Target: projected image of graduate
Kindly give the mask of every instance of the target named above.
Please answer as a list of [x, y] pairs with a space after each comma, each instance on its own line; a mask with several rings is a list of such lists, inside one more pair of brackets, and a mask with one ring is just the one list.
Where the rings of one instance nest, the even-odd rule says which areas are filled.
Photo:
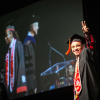
[[15, 30], [14, 26], [12, 26], [12, 23], [14, 23], [12, 20], [10, 24], [9, 22], [6, 26], [5, 35], [6, 33], [5, 39], [6, 43], [9, 47], [8, 46], [8, 51], [6, 55], [5, 64], [5, 85], [7, 90], [8, 96], [11, 99], [15, 98], [21, 95], [22, 96], [20, 93], [22, 93], [22, 91], [24, 96], [24, 92], [28, 91], [27, 90], [26, 81], [25, 71], [24, 56], [23, 46], [21, 42], [19, 41], [19, 37], [17, 32]]
[[65, 67], [65, 73], [64, 82], [64, 86], [68, 86], [73, 85], [73, 81], [74, 71], [74, 64], [69, 64], [69, 65]]
[[35, 63], [35, 53], [36, 41], [34, 36], [37, 35], [39, 27], [38, 18], [37, 18], [33, 16], [31, 19], [30, 24], [31, 22], [29, 30], [26, 37], [24, 41], [24, 51], [25, 63], [26, 77], [27, 83], [28, 95], [33, 94], [37, 92], [36, 79]]

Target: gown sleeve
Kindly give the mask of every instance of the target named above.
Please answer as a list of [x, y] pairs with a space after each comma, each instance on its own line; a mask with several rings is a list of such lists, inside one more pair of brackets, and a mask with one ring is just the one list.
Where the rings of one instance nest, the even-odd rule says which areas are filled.
[[24, 56], [23, 46], [21, 42], [19, 41], [17, 41], [17, 45], [16, 43], [17, 49], [16, 47], [17, 51], [16, 50], [17, 54], [16, 56], [18, 56], [17, 59], [18, 60], [15, 65], [18, 66], [15, 68], [18, 68], [14, 71], [16, 71], [17, 85], [17, 91], [16, 92], [18, 93], [27, 91], [26, 77], [25, 73], [25, 69]]
[[79, 96], [79, 100], [97, 100], [96, 97], [97, 99], [100, 93], [100, 87], [99, 83], [100, 85], [100, 80], [97, 73], [95, 69], [95, 63], [93, 59], [92, 61], [92, 58], [91, 49], [87, 48], [84, 48], [81, 53], [79, 57], [80, 59], [79, 65], [80, 67], [80, 75], [81, 79], [82, 87], [81, 95]]
[[27, 86], [28, 84], [28, 88], [33, 90], [37, 87], [36, 84], [36, 74], [35, 70], [36, 72], [35, 67], [35, 52], [34, 48], [35, 50], [34, 46], [35, 46], [33, 42], [28, 42], [30, 43], [27, 42], [24, 46], [24, 51], [25, 61], [26, 75], [26, 81], [28, 78]]
[[90, 33], [89, 35], [85, 34], [86, 44], [89, 49], [94, 49], [94, 42], [95, 42], [93, 37]]

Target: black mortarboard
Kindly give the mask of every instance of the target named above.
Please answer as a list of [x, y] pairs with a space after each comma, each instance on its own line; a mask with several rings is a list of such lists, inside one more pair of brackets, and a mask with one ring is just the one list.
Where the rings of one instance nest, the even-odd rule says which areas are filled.
[[14, 20], [9, 20], [11, 21], [7, 21], [4, 25], [6, 26], [6, 31], [9, 30], [13, 31], [15, 32], [11, 32], [13, 33], [13, 38], [17, 38], [15, 39], [20, 40], [18, 35], [17, 31], [15, 31], [15, 26], [16, 24]]
[[41, 18], [35, 15], [32, 15], [32, 19], [34, 20], [31, 21], [35, 22], [39, 22], [40, 19]]
[[12, 20], [9, 21], [4, 24], [6, 26], [6, 30], [13, 30], [14, 31], [15, 30], [14, 25], [14, 21]]
[[27, 25], [24, 25], [24, 27], [27, 31], [28, 30], [30, 29], [30, 25], [36, 22], [38, 22], [39, 25], [39, 22], [40, 18], [38, 16], [34, 15], [31, 14], [31, 16], [29, 12], [29, 15], [25, 16], [24, 21], [25, 19], [25, 24]]
[[39, 24], [39, 20], [40, 18], [39, 17], [35, 15], [31, 15], [31, 18], [30, 16], [27, 23], [29, 23], [29, 25], [34, 24], [32, 23], [38, 22]]
[[[86, 41], [84, 37], [79, 35], [75, 33], [71, 38], [70, 36], [70, 41], [71, 43], [75, 41], [78, 41], [82, 43], [83, 44], [85, 44]], [[69, 40], [68, 39], [67, 44], [69, 44]]]
[[82, 42], [80, 43], [85, 44], [86, 41], [84, 37], [79, 35], [75, 33], [72, 37], [71, 36], [67, 42], [68, 45], [69, 43], [69, 48], [67, 52], [64, 54], [68, 55], [70, 53], [71, 47], [71, 43], [75, 41]]

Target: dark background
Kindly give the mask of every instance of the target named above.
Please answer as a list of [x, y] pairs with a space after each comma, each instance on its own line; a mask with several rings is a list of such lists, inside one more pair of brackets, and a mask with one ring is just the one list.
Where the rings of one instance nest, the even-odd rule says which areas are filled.
[[[99, 29], [100, 25], [100, 16], [99, 11], [100, 13], [100, 8], [99, 6], [100, 2], [87, 0], [82, 0], [83, 4], [83, 20], [86, 20], [87, 24], [90, 29], [91, 33], [95, 38], [97, 44], [98, 50], [98, 62], [100, 58], [100, 56], [99, 49], [100, 51], [99, 43], [100, 37], [99, 39], [100, 29], [99, 31], [100, 27]], [[69, 86], [71, 87], [66, 87], [59, 89], [54, 90], [42, 93], [38, 93], [38, 94], [27, 97], [24, 98], [23, 96], [23, 99], [27, 98], [25, 99], [28, 99], [30, 97], [30, 98], [34, 98], [39, 99], [37, 98], [46, 99], [51, 98], [51, 99], [55, 98], [56, 99], [61, 98], [59, 99], [66, 98], [66, 99], [69, 98], [70, 100], [73, 99], [73, 86]], [[8, 0], [10, 1], [0, 1], [0, 16], [4, 15], [10, 12], [14, 11], [18, 9], [29, 5], [36, 2], [41, 1], [39, 0], [22, 0], [18, 1], [12, 0]], [[0, 49], [4, 50], [2, 48], [2, 46]], [[2, 27], [1, 25], [0, 27]], [[0, 38], [1, 40], [1, 36]]]

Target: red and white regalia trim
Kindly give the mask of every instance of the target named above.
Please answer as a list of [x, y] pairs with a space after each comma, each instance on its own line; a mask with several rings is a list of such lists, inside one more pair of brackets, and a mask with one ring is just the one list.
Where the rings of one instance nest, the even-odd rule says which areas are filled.
[[80, 92], [82, 89], [81, 81], [79, 69], [79, 56], [76, 63], [75, 71], [74, 80], [74, 84], [75, 96], [76, 94], [75, 98], [77, 98], [80, 93]]

